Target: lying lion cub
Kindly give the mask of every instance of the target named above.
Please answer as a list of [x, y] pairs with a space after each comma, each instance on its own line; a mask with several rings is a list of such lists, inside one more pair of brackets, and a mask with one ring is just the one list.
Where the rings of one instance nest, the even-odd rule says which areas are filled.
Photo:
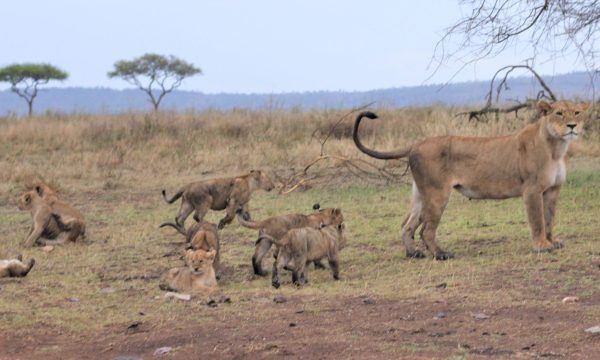
[[219, 221], [218, 228], [221, 229], [227, 224], [231, 223], [234, 218], [237, 207], [243, 207], [245, 213], [249, 212], [247, 208], [252, 192], [258, 189], [263, 189], [270, 192], [275, 186], [266, 172], [259, 170], [253, 170], [247, 174], [236, 177], [230, 178], [215, 179], [191, 183], [182, 187], [172, 198], [168, 198], [165, 190], [162, 190], [163, 197], [167, 203], [171, 204], [181, 197], [182, 201], [180, 209], [176, 219], [176, 226], [184, 231], [184, 222], [191, 213], [195, 212], [194, 218], [197, 222], [201, 222], [209, 209], [216, 210], [226, 210], [226, 216]]
[[174, 224], [170, 223], [164, 223], [159, 227], [170, 226], [176, 229], [177, 231], [186, 236], [186, 241], [189, 249], [199, 250], [200, 249], [207, 251], [214, 249], [216, 250], [216, 254], [213, 265], [217, 278], [219, 278], [220, 258], [220, 243], [216, 225], [205, 221], [194, 224], [188, 228], [187, 232], [184, 232]]
[[292, 282], [297, 285], [303, 285], [308, 281], [307, 272], [308, 269], [307, 264], [311, 261], [327, 258], [335, 280], [339, 280], [339, 265], [338, 252], [346, 245], [345, 226], [342, 222], [342, 224], [326, 226], [319, 229], [308, 227], [293, 229], [287, 232], [285, 236], [280, 240], [273, 238], [270, 239], [279, 246], [277, 257], [273, 265], [272, 278], [272, 286], [279, 289], [280, 283], [278, 274], [284, 269], [292, 271]]
[[[265, 276], [268, 274], [262, 269], [262, 260], [272, 246], [271, 238], [278, 240], [282, 238], [290, 229], [306, 227], [320, 228], [324, 225], [334, 225], [341, 224], [344, 220], [341, 209], [335, 208], [319, 209], [319, 205], [315, 204], [312, 209], [319, 210], [309, 215], [297, 214], [289, 214], [267, 218], [261, 221], [256, 221], [246, 220], [242, 213], [243, 208], [238, 208], [237, 213], [238, 220], [241, 225], [248, 228], [259, 230], [258, 239], [256, 242], [256, 248], [252, 260], [253, 269], [256, 275]], [[319, 261], [314, 265], [319, 266]], [[278, 254], [276, 249], [275, 254]], [[262, 235], [269, 235], [267, 237]]]
[[0, 278], [7, 277], [22, 277], [26, 276], [35, 264], [35, 259], [31, 258], [27, 264], [22, 262], [22, 258], [19, 254], [16, 259], [4, 260], [0, 260]]
[[187, 266], [174, 268], [167, 271], [161, 278], [159, 284], [160, 289], [167, 291], [172, 291], [200, 295], [211, 295], [218, 292], [218, 288], [213, 263], [217, 251], [213, 249], [207, 252], [203, 250], [187, 250], [185, 254], [185, 261]]
[[583, 132], [585, 114], [590, 105], [561, 101], [551, 104], [540, 100], [536, 106], [541, 115], [538, 121], [511, 135], [492, 137], [443, 136], [422, 140], [399, 150], [388, 152], [379, 152], [366, 147], [357, 136], [362, 117], [377, 119], [375, 113], [365, 112], [358, 115], [354, 125], [353, 138], [356, 145], [365, 154], [378, 159], [397, 159], [407, 157], [413, 179], [411, 209], [403, 224], [402, 237], [408, 257], [422, 258], [426, 255], [414, 248], [414, 233], [422, 225], [421, 237], [426, 247], [437, 260], [449, 259], [453, 255], [439, 248], [436, 242], [436, 231], [452, 190], [456, 190], [470, 199], [501, 199], [522, 197], [526, 207], [535, 250], [545, 251], [562, 247], [563, 243], [552, 232], [560, 189], [566, 178], [565, 156], [571, 142]]

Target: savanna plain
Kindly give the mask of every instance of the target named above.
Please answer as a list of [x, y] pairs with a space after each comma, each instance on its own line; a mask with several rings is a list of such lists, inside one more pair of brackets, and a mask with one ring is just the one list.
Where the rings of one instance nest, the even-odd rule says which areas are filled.
[[[0, 280], [0, 359], [113, 359], [122, 356], [150, 359], [158, 347], [172, 347], [163, 358], [305, 358], [416, 359], [537, 358], [592, 359], [600, 353], [600, 338], [583, 331], [600, 323], [600, 126], [590, 121], [586, 134], [571, 148], [567, 180], [562, 189], [555, 230], [565, 243], [565, 248], [549, 253], [534, 253], [522, 200], [472, 201], [453, 193], [438, 232], [438, 244], [456, 255], [448, 261], [406, 258], [399, 233], [410, 202], [410, 174], [393, 181], [379, 181], [347, 167], [337, 173], [323, 164], [310, 169], [306, 179], [322, 174], [318, 181], [306, 181], [289, 193], [256, 191], [249, 205], [253, 219], [294, 212], [309, 213], [317, 201], [323, 207], [341, 207], [346, 220], [348, 244], [340, 253], [340, 281], [334, 281], [329, 270], [309, 269], [309, 283], [300, 289], [291, 284], [289, 274], [284, 274], [282, 287], [274, 290], [269, 279], [252, 275], [251, 258], [257, 233], [234, 222], [220, 232], [223, 269], [219, 287], [232, 301], [209, 307], [204, 299], [164, 302], [157, 278], [167, 269], [180, 265], [184, 238], [172, 229], [158, 229], [160, 223], [173, 220], [179, 204], [166, 205], [160, 193], [163, 188], [170, 194], [186, 183], [197, 180], [240, 174], [252, 169], [269, 169], [280, 185], [321, 155], [321, 140], [345, 111], [239, 111], [222, 112], [97, 115], [46, 114], [27, 119], [0, 119], [0, 254], [2, 259], [19, 253], [38, 262], [26, 278]], [[377, 110], [382, 119], [364, 124], [365, 142], [379, 149], [391, 149], [431, 136], [451, 134], [489, 136], [512, 133], [526, 124], [530, 114], [511, 115], [478, 123], [454, 115], [462, 109], [433, 107]], [[50, 252], [22, 246], [30, 226], [30, 214], [17, 210], [16, 197], [38, 179], [46, 182], [83, 212], [88, 224], [86, 241], [56, 247]], [[406, 163], [380, 163], [358, 152], [350, 137], [353, 114], [338, 125], [325, 144], [326, 153], [403, 173]], [[224, 213], [210, 211], [206, 219], [216, 223]], [[579, 302], [564, 305], [561, 299], [577, 295]], [[263, 267], [270, 270], [273, 257], [267, 256]]]

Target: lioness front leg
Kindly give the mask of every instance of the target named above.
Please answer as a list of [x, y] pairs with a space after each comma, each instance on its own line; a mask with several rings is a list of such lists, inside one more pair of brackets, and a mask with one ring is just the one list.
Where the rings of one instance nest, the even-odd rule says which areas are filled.
[[553, 236], [552, 231], [553, 229], [554, 219], [556, 212], [556, 207], [560, 191], [560, 186], [556, 186], [547, 190], [543, 193], [544, 215], [546, 239], [552, 243], [554, 248], [561, 248], [564, 246], [562, 241], [558, 238]]
[[543, 197], [542, 193], [534, 190], [532, 190], [524, 193], [523, 197], [526, 205], [528, 216], [528, 220], [530, 225], [535, 251], [551, 251], [555, 246], [546, 237]]

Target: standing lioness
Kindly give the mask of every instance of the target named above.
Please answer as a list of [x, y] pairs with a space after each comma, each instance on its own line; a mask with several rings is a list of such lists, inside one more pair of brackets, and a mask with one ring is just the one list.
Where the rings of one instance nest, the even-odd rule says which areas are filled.
[[432, 252], [436, 259], [443, 260], [450, 258], [453, 254], [441, 250], [435, 242], [436, 231], [452, 189], [455, 189], [470, 199], [503, 199], [522, 196], [525, 202], [535, 248], [540, 251], [562, 247], [562, 242], [551, 234], [560, 188], [566, 177], [565, 156], [570, 142], [578, 137], [583, 128], [583, 118], [590, 105], [563, 101], [550, 104], [540, 100], [536, 106], [541, 114], [539, 121], [526, 127], [513, 135], [494, 137], [480, 137], [446, 136], [430, 138], [396, 151], [381, 152], [370, 149], [363, 145], [358, 136], [359, 125], [363, 117], [375, 119], [376, 115], [370, 112], [364, 112], [358, 115], [354, 125], [353, 138], [357, 147], [367, 155], [380, 159], [395, 159], [407, 157], [413, 177], [413, 189], [411, 209], [403, 224], [402, 236], [407, 256], [420, 258], [425, 256], [421, 251], [414, 248], [414, 235], [418, 227], [422, 225], [421, 236], [427, 249]]
[[185, 233], [184, 223], [188, 216], [195, 211], [194, 219], [200, 223], [209, 209], [216, 210], [222, 210], [226, 209], [226, 216], [219, 221], [218, 228], [221, 229], [232, 221], [235, 216], [235, 212], [238, 207], [242, 207], [245, 213], [249, 212], [247, 206], [253, 191], [260, 189], [271, 191], [275, 186], [270, 178], [264, 171], [258, 170], [252, 170], [248, 174], [232, 178], [215, 179], [191, 183], [181, 188], [171, 199], [167, 198], [166, 191], [162, 189], [162, 194], [165, 200], [170, 204], [174, 202], [181, 197], [182, 201], [180, 209], [176, 219], [176, 225]]

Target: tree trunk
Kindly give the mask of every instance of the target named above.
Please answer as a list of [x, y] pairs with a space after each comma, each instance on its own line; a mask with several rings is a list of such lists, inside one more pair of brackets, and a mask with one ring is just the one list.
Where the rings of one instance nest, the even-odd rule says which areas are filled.
[[33, 99], [32, 99], [28, 101], [27, 100], [28, 106], [28, 117], [31, 118], [33, 114]]

